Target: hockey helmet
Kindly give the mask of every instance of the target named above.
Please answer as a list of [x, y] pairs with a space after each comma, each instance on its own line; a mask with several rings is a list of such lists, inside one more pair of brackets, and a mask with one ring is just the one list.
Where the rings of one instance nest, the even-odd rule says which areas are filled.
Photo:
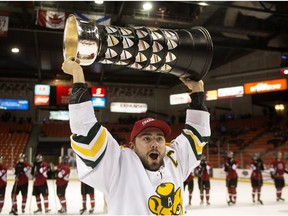
[[43, 156], [40, 154], [39, 153], [36, 157], [36, 162], [42, 162], [43, 160]]
[[20, 162], [24, 162], [26, 155], [24, 153], [20, 153], [18, 158]]
[[276, 158], [277, 160], [281, 160], [282, 158], [282, 153], [281, 152], [277, 152], [276, 154]]
[[66, 156], [59, 156], [59, 164], [68, 164], [68, 157]]
[[260, 153], [254, 153], [253, 156], [253, 160], [257, 160], [260, 159]]
[[227, 154], [228, 159], [229, 158], [233, 158], [234, 154], [232, 151], [228, 151]]

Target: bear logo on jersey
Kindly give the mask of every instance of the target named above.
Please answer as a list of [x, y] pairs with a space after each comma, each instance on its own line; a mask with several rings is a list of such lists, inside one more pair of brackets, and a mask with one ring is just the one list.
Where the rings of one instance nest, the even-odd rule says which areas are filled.
[[183, 214], [182, 201], [182, 195], [180, 187], [175, 191], [174, 188], [174, 184], [172, 183], [163, 183], [157, 187], [156, 192], [158, 196], [155, 195], [150, 197], [148, 201], [149, 208], [152, 213], [158, 215], [181, 215]]

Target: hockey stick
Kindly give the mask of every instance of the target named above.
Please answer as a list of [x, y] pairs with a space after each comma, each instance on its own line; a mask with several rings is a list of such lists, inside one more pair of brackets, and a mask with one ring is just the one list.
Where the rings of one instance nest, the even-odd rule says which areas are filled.
[[[31, 195], [29, 203], [29, 213], [31, 213], [31, 207], [33, 195], [34, 185], [34, 176], [35, 178], [34, 174], [35, 175], [34, 171], [35, 173], [34, 167], [33, 165], [32, 170], [33, 168], [32, 174], [30, 173], [32, 176], [32, 180], [31, 178], [32, 182], [32, 188]], [[37, 205], [37, 200], [36, 203]]]
[[15, 177], [15, 180], [12, 191], [11, 194], [12, 192], [11, 198], [12, 196], [12, 203], [11, 210], [10, 214], [12, 212], [14, 214], [13, 210], [14, 202], [16, 202], [16, 209], [17, 207], [17, 194], [16, 194], [18, 187], [18, 173]]
[[204, 198], [203, 183], [201, 173], [198, 177], [198, 182], [200, 193], [200, 205], [204, 204], [204, 202], [201, 197], [202, 196], [204, 200]]
[[[33, 178], [32, 180], [32, 189], [31, 196], [29, 202], [29, 210], [28, 210], [30, 214], [31, 212], [31, 206], [33, 195]], [[29, 190], [29, 187], [28, 188]], [[30, 194], [30, 193], [29, 192], [29, 194]], [[27, 196], [27, 198], [28, 198], [28, 197]]]
[[57, 197], [57, 192], [55, 187], [56, 181], [55, 182], [55, 177], [54, 164], [52, 168], [51, 166], [51, 170], [53, 170], [52, 173], [52, 185], [54, 193], [54, 200], [55, 210], [56, 208], [55, 213], [57, 214], [58, 213], [57, 210], [57, 201], [56, 200], [58, 196]]

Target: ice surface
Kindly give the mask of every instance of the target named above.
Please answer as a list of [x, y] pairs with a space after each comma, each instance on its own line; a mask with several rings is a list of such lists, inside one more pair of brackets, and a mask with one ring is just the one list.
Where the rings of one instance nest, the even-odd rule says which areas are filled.
[[[262, 188], [262, 200], [264, 205], [252, 202], [251, 187], [250, 182], [238, 182], [237, 193], [237, 201], [236, 205], [228, 206], [226, 201], [227, 197], [227, 192], [224, 180], [211, 180], [210, 203], [211, 203], [208, 207], [204, 201], [204, 205], [200, 205], [200, 198], [197, 180], [195, 177], [194, 182], [194, 190], [192, 196], [192, 205], [188, 206], [188, 191], [186, 190], [183, 196], [185, 209], [187, 215], [243, 215], [288, 215], [288, 187], [284, 187], [282, 197], [287, 200], [283, 202], [276, 202], [276, 191], [274, 185], [270, 184], [264, 184]], [[82, 207], [82, 200], [80, 188], [80, 182], [76, 180], [71, 180], [68, 185], [66, 193], [67, 203], [67, 215], [79, 215], [79, 211]], [[51, 180], [48, 180], [49, 193], [49, 201], [51, 212], [47, 215], [60, 215], [56, 212], [60, 209], [60, 204], [55, 192], [56, 190], [55, 181]], [[7, 184], [5, 203], [1, 215], [8, 215], [11, 209], [11, 192], [14, 181], [9, 180]], [[95, 193], [95, 208], [94, 215], [105, 215], [104, 206], [104, 201], [103, 194], [96, 190]], [[28, 197], [25, 215], [34, 215], [33, 211], [37, 209], [35, 198], [34, 195], [31, 200], [32, 188], [32, 180], [29, 183]], [[18, 212], [21, 208], [21, 194], [17, 196], [18, 203]], [[88, 211], [90, 208], [89, 197], [87, 197], [87, 203]], [[44, 213], [37, 215], [46, 215]], [[18, 215], [22, 215], [21, 211]]]

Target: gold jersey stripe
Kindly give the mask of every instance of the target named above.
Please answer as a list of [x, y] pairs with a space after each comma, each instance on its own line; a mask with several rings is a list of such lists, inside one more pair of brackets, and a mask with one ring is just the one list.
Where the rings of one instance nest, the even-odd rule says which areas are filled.
[[203, 145], [203, 143], [199, 143], [198, 139], [196, 139], [196, 136], [189, 130], [185, 130], [185, 133], [188, 133], [193, 140], [195, 145], [195, 149], [198, 155], [202, 154], [204, 146], [205, 146], [205, 142]]
[[103, 147], [106, 142], [107, 134], [106, 135], [106, 130], [102, 130], [101, 134], [92, 146], [91, 148], [85, 148], [78, 145], [77, 144], [72, 138], [73, 134], [71, 137], [71, 146], [75, 151], [80, 153], [81, 155], [89, 157], [95, 157], [95, 156]]

